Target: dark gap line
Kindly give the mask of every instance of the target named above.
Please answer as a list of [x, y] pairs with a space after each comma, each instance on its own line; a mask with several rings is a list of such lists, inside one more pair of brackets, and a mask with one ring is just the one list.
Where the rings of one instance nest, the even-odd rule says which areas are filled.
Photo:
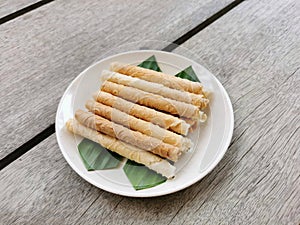
[[55, 124], [52, 124], [49, 126], [41, 132], [25, 143], [19, 147], [14, 151], [9, 154], [2, 159], [0, 161], [0, 170], [1, 170], [14, 161], [24, 154], [37, 145], [47, 138], [51, 135], [55, 133]]
[[[163, 47], [162, 51], [172, 51], [202, 30], [211, 24], [224, 15], [245, 0], [236, 0], [204, 21], [191, 30], [186, 33], [164, 48]], [[14, 161], [24, 154], [47, 138], [51, 135], [55, 133], [55, 124], [51, 124], [51, 125], [31, 139], [19, 147], [17, 149], [0, 160], [0, 170], [1, 170]], [[54, 0], [47, 0], [38, 2], [39, 3], [43, 2], [42, 6], [43, 5]], [[36, 6], [31, 9], [32, 10], [40, 6]], [[30, 6], [19, 11], [32, 7]], [[19, 14], [21, 15], [31, 10]], [[2, 23], [2, 18], [0, 20]], [[16, 16], [12, 18], [16, 18]], [[35, 5], [38, 3], [34, 4]]]
[[19, 10], [1, 18], [0, 19], [0, 25], [5, 23], [16, 18], [29, 12], [40, 7], [53, 1], [55, 0], [42, 0], [40, 1], [35, 3]]
[[164, 48], [161, 50], [165, 51], [170, 52], [174, 50], [179, 46], [201, 31], [217, 20], [224, 15], [244, 1], [245, 0], [236, 0], [231, 3], [224, 8], [219, 11], [210, 17], [206, 19], [206, 20], [199, 24], [191, 30], [186, 33]]

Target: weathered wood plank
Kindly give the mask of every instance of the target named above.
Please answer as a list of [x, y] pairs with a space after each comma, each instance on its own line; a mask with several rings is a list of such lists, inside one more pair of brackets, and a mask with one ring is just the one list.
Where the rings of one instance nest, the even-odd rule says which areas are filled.
[[[59, 150], [54, 134], [19, 159], [8, 166], [1, 172], [0, 177], [1, 182], [0, 191], [0, 216], [2, 224], [37, 224], [41, 223], [50, 224], [80, 224], [84, 223], [109, 224], [130, 224], [133, 222], [143, 224], [161, 224], [165, 222], [169, 222], [176, 214], [187, 200], [192, 198], [191, 191], [198, 192], [197, 188], [191, 188], [172, 195], [165, 196], [158, 198], [136, 199], [123, 197], [105, 192], [92, 186], [79, 177], [75, 173], [67, 164]], [[122, 210], [116, 210], [120, 205], [122, 206]], [[123, 217], [126, 210], [126, 221]], [[164, 204], [168, 202], [167, 206]]]
[[[112, 1], [61, 1], [57, 0], [1, 26], [0, 34], [1, 42], [0, 78], [1, 82], [0, 91], [0, 114], [3, 120], [0, 126], [0, 142], [4, 144], [0, 154], [0, 159], [53, 123], [58, 102], [67, 86], [81, 71], [100, 58], [105, 53], [126, 43], [126, 47], [118, 49], [137, 49], [144, 46], [144, 40], [173, 41], [192, 28], [232, 1], [228, 0], [216, 1], [212, 0], [196, 1], [153, 1], [132, 1], [128, 2]], [[166, 42], [156, 43], [152, 47], [158, 48], [167, 46]]]
[[[300, 102], [298, 96], [300, 71], [299, 67], [300, 61], [299, 52], [300, 48], [299, 35], [300, 30], [298, 13], [299, 9], [299, 3], [295, 1], [277, 1], [250, 1], [243, 3], [231, 12], [187, 42], [182, 46], [193, 51], [193, 56], [198, 55], [202, 64], [206, 65], [221, 80], [228, 91], [234, 104], [236, 122], [233, 141], [225, 157], [213, 172], [200, 182], [181, 192], [175, 194], [181, 201], [174, 204], [168, 197], [148, 200], [140, 200], [125, 199], [120, 202], [112, 214], [114, 224], [120, 224], [124, 220], [128, 224], [259, 224], [297, 224], [300, 219], [300, 183], [299, 172], [300, 120], [299, 116]], [[81, 218], [80, 223], [91, 217], [98, 223], [107, 224], [111, 223], [111, 219], [97, 216], [97, 206], [102, 204], [97, 200]], [[175, 51], [185, 55], [185, 50], [180, 48]], [[135, 216], [129, 212], [142, 212]]]
[[300, 83], [300, 61], [299, 18], [298, 14], [300, 7], [299, 1], [249, 1], [242, 4], [211, 26], [183, 45], [189, 49], [193, 49], [199, 56], [204, 64], [222, 80], [234, 104], [235, 114], [235, 127], [234, 137], [230, 148], [225, 158], [222, 162], [220, 170], [206, 190], [202, 189], [191, 202], [188, 202], [174, 218], [172, 224], [270, 224], [297, 224], [300, 220], [300, 188], [299, 169], [300, 123], [299, 115], [300, 109], [299, 93]]
[[55, 135], [52, 135], [47, 139], [16, 161], [1, 171], [0, 178], [1, 182], [0, 189], [0, 212], [1, 224], [72, 224], [79, 219], [81, 214], [88, 209], [91, 203], [97, 199], [102, 199], [103, 206], [99, 208], [99, 213], [107, 214], [115, 207], [122, 197], [108, 193], [94, 187], [86, 182], [73, 172], [64, 159], [57, 145]]
[[17, 11], [35, 3], [39, 1], [40, 0], [2, 0], [4, 1], [0, 1], [0, 18], [1, 18]]
[[[300, 143], [300, 120], [299, 116], [300, 102], [298, 95], [300, 84], [299, 31], [299, 4], [297, 0], [278, 1], [252, 1], [245, 2], [184, 44], [202, 59], [198, 60], [210, 69], [222, 81], [232, 100], [235, 112], [235, 129], [232, 143], [224, 158], [212, 172], [202, 180], [189, 188], [174, 194], [158, 198], [142, 199], [125, 198], [107, 193], [90, 186], [71, 171], [59, 153], [54, 136], [45, 141], [3, 170], [0, 175], [0, 213], [5, 222], [19, 224], [39, 222], [77, 224], [87, 223], [104, 224], [277, 224], [298, 224], [300, 207], [299, 149]], [[187, 54], [179, 48], [177, 52]]]

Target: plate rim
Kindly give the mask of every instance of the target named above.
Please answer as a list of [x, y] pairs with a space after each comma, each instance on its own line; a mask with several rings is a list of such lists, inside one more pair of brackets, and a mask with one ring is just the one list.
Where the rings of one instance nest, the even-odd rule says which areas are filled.
[[[154, 197], [161, 196], [174, 193], [184, 189], [194, 184], [202, 179], [212, 171], [219, 163], [224, 156], [227, 151], [232, 139], [234, 127], [234, 118], [233, 107], [231, 101], [227, 92], [219, 80], [206, 68], [197, 62], [184, 56], [180, 55], [176, 53], [157, 50], [131, 50], [106, 57], [93, 63], [77, 75], [68, 86], [65, 90], [59, 102], [56, 113], [55, 123], [55, 127], [56, 139], [59, 146], [60, 150], [70, 167], [82, 178], [86, 181], [95, 186], [101, 189], [111, 193], [123, 196], [143, 198], [148, 197]], [[205, 171], [201, 173], [193, 179], [184, 183], [181, 187], [170, 190], [167, 189], [154, 194], [148, 193], [143, 193], [136, 191], [135, 194], [120, 190], [117, 191], [111, 190], [107, 187], [98, 183], [92, 179], [84, 175], [84, 173], [75, 165], [67, 154], [63, 149], [63, 145], [59, 136], [58, 127], [59, 113], [61, 110], [64, 100], [72, 87], [86, 72], [96, 65], [102, 62], [113, 58], [119, 56], [130, 54], [135, 54], [138, 53], [156, 53], [161, 54], [172, 55], [194, 63], [201, 66], [208, 71], [221, 90], [224, 97], [224, 102], [227, 103], [230, 118], [226, 118], [230, 120], [228, 130], [228, 137], [224, 144], [222, 151], [220, 152], [212, 163]]]

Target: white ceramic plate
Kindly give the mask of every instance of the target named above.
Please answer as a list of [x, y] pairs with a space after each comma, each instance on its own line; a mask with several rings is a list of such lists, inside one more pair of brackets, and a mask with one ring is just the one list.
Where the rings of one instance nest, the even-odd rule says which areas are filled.
[[[193, 184], [201, 179], [206, 175], [217, 165], [224, 155], [229, 145], [232, 136], [234, 121], [232, 105], [228, 96], [225, 90], [221, 84], [210, 72], [200, 65], [193, 61], [177, 54], [159, 51], [146, 50], [126, 52], [106, 58], [94, 64], [81, 73], [68, 87], [63, 96], [58, 107], [56, 118], [56, 133], [59, 146], [64, 157], [71, 167], [83, 178], [90, 183], [106, 191], [121, 195], [135, 197], [148, 197], [159, 196], [175, 192], [183, 189]], [[208, 116], [207, 122], [198, 127], [196, 131], [189, 135], [195, 145], [192, 150], [181, 157], [179, 161], [175, 163], [177, 170], [175, 178], [155, 187], [143, 190], [136, 191], [132, 186], [123, 171], [122, 167], [115, 169], [89, 172], [84, 167], [77, 149], [77, 145], [82, 138], [72, 134], [66, 130], [65, 124], [68, 119], [73, 118], [74, 114], [77, 109], [85, 109], [84, 105], [86, 101], [91, 98], [92, 94], [99, 90], [101, 71], [109, 68], [110, 63], [116, 61], [133, 64], [138, 64], [154, 54], [163, 72], [170, 74], [175, 74], [189, 66], [192, 65], [197, 75], [205, 87], [213, 92], [209, 108], [206, 112]]]

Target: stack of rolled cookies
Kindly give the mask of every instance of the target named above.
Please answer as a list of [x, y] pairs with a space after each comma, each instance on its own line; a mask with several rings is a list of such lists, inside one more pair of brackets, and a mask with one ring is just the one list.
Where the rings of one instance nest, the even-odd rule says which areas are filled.
[[77, 110], [75, 114], [75, 119], [70, 119], [67, 123], [68, 130], [100, 144], [104, 147], [129, 159], [142, 164], [168, 178], [174, 177], [176, 168], [170, 164], [168, 160], [175, 162], [179, 159], [180, 155], [189, 150], [192, 146], [191, 140], [186, 137], [193, 126], [196, 126], [198, 122], [204, 122], [206, 119], [206, 115], [202, 110], [206, 108], [209, 102], [205, 95], [201, 84], [162, 73], [132, 65], [117, 63], [112, 63], [109, 71], [105, 69], [102, 73], [102, 85], [99, 91], [93, 95], [93, 99], [86, 102], [87, 111]]

